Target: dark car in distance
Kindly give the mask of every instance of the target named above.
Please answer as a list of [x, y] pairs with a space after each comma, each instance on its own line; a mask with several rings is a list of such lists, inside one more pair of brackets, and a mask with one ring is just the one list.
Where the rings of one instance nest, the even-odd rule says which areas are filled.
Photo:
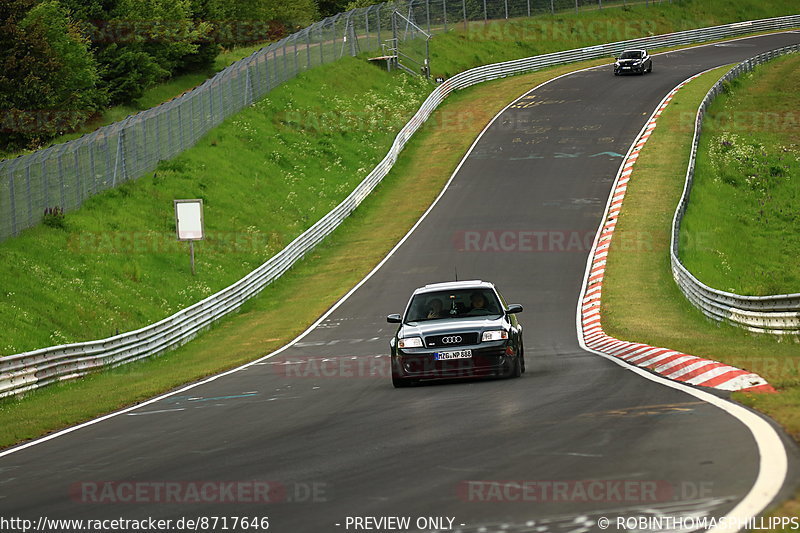
[[519, 377], [525, 369], [522, 327], [515, 315], [524, 309], [519, 304], [507, 304], [492, 283], [478, 280], [440, 283], [423, 286], [414, 291], [403, 314], [388, 315], [387, 322], [401, 324], [390, 342], [391, 354], [392, 381], [395, 387], [406, 387], [417, 381], [479, 377]]
[[627, 73], [635, 73], [642, 74], [652, 72], [652, 59], [646, 50], [642, 49], [636, 49], [634, 50], [624, 50], [616, 60], [614, 64], [614, 74], [619, 75]]

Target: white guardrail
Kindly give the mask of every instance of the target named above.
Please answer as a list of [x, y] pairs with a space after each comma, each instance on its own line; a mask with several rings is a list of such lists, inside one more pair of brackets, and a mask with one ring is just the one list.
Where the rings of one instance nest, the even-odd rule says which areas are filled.
[[416, 113], [397, 135], [388, 153], [346, 199], [277, 254], [240, 280], [215, 294], [152, 325], [101, 340], [55, 346], [0, 358], [0, 397], [16, 394], [59, 381], [75, 378], [101, 368], [109, 368], [154, 355], [182, 345], [217, 320], [239, 309], [242, 304], [284, 273], [336, 228], [361, 203], [389, 172], [406, 143], [438, 106], [451, 92], [486, 81], [556, 65], [611, 56], [625, 48], [639, 47], [653, 49], [709, 41], [764, 31], [773, 31], [800, 27], [800, 14], [782, 17], [737, 23], [624, 41], [553, 53], [478, 67], [460, 73], [447, 80], [434, 89]]
[[697, 150], [702, 130], [702, 125], [706, 110], [714, 99], [723, 89], [725, 83], [753, 70], [754, 67], [784, 54], [800, 51], [800, 45], [792, 45], [761, 54], [739, 64], [723, 76], [708, 92], [699, 107], [696, 116], [693, 142], [682, 196], [673, 217], [671, 243], [671, 264], [674, 279], [688, 300], [710, 318], [720, 321], [725, 321], [755, 332], [779, 334], [800, 334], [800, 293], [763, 296], [744, 296], [714, 289], [702, 283], [679, 260], [679, 239], [680, 225], [689, 202], [694, 176]]

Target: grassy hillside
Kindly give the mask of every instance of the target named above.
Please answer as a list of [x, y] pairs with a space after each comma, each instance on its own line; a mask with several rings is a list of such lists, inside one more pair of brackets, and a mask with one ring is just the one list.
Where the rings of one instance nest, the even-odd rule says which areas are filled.
[[[423, 79], [385, 73], [359, 60], [351, 58], [306, 73], [215, 129], [193, 148], [172, 161], [162, 163], [155, 173], [90, 199], [81, 210], [50, 221], [0, 245], [0, 277], [4, 296], [0, 308], [0, 352], [5, 355], [50, 345], [102, 337], [135, 328], [171, 314], [229, 285], [269, 258], [346, 197], [384, 155], [397, 130], [418, 107], [431, 88]], [[176, 198], [202, 198], [208, 239], [196, 244], [197, 276], [191, 277], [187, 244], [176, 242], [172, 201]]]
[[[0, 332], [0, 356], [61, 343], [93, 339], [136, 328], [166, 316], [226, 286], [271, 256], [341, 200], [383, 156], [397, 131], [431, 89], [423, 80], [388, 74], [358, 58], [349, 58], [311, 70], [278, 88], [265, 99], [211, 131], [197, 146], [162, 166], [155, 173], [91, 199], [82, 209], [0, 244], [0, 319], [5, 326]], [[451, 72], [479, 64], [581, 45], [789, 12], [793, 3], [786, 0], [742, 1], [732, 6], [719, 0], [696, 1], [623, 8], [525, 20], [473, 25], [432, 39], [433, 69]], [[172, 198], [204, 198], [209, 239], [197, 246], [198, 276], [190, 276], [187, 248], [174, 242]], [[538, 38], [519, 37], [519, 27], [543, 32]], [[617, 27], [637, 30], [616, 35]]]
[[720, 95], [709, 108], [700, 142], [695, 181], [681, 232], [683, 239], [696, 245], [682, 247], [681, 256], [687, 267], [703, 282], [713, 287], [745, 295], [764, 295], [800, 292], [800, 145], [800, 118], [797, 106], [797, 95], [800, 90], [800, 54], [792, 54], [762, 65], [749, 74], [730, 83], [726, 94]]

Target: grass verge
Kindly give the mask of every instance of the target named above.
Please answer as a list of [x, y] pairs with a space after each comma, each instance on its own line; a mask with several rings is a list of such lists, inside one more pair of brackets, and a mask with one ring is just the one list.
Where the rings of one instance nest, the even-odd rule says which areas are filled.
[[768, 295], [800, 292], [800, 199], [800, 121], [797, 114], [797, 90], [800, 85], [800, 54], [792, 54], [774, 60], [727, 84], [725, 93], [716, 98], [707, 112], [699, 146], [695, 180], [686, 214], [681, 229], [682, 238], [693, 245], [680, 248], [682, 262], [703, 282], [713, 287], [743, 295]]
[[[671, 219], [683, 188], [684, 172], [690, 152], [692, 133], [685, 126], [687, 113], [693, 115], [708, 90], [730, 67], [722, 67], [702, 76], [679, 91], [659, 120], [658, 126], [639, 157], [626, 196], [607, 261], [601, 312], [605, 332], [616, 338], [666, 347], [694, 355], [717, 360], [760, 374], [779, 390], [779, 394], [758, 394], [734, 393], [734, 399], [763, 412], [779, 422], [796, 440], [800, 441], [800, 352], [798, 339], [754, 334], [732, 326], [711, 321], [686, 300], [672, 279], [669, 256]], [[776, 512], [785, 516], [797, 515], [800, 510], [800, 499], [795, 498]]]
[[[283, 345], [302, 331], [371, 270], [410, 228], [438, 194], [471, 143], [489, 119], [512, 100], [537, 84], [563, 73], [605, 62], [601, 60], [556, 68], [479, 85], [452, 95], [409, 143], [392, 171], [370, 197], [326, 240], [293, 269], [264, 290], [260, 296], [246, 303], [238, 314], [224, 320], [194, 341], [160, 357], [92, 375], [78, 381], [54, 385], [17, 397], [0, 400], [0, 447], [9, 446], [135, 403], [180, 385], [242, 364]], [[453, 117], [460, 117], [457, 136], [453, 134]]]

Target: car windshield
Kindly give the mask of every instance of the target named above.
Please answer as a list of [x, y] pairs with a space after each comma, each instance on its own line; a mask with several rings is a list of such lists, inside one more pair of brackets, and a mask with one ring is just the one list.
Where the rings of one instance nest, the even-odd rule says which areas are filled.
[[467, 318], [481, 316], [502, 315], [502, 308], [495, 293], [490, 289], [461, 289], [457, 290], [430, 292], [418, 294], [413, 297], [406, 314], [405, 322], [415, 322], [440, 319]]
[[625, 51], [621, 54], [620, 59], [638, 59], [643, 57], [643, 52], [639, 51]]

